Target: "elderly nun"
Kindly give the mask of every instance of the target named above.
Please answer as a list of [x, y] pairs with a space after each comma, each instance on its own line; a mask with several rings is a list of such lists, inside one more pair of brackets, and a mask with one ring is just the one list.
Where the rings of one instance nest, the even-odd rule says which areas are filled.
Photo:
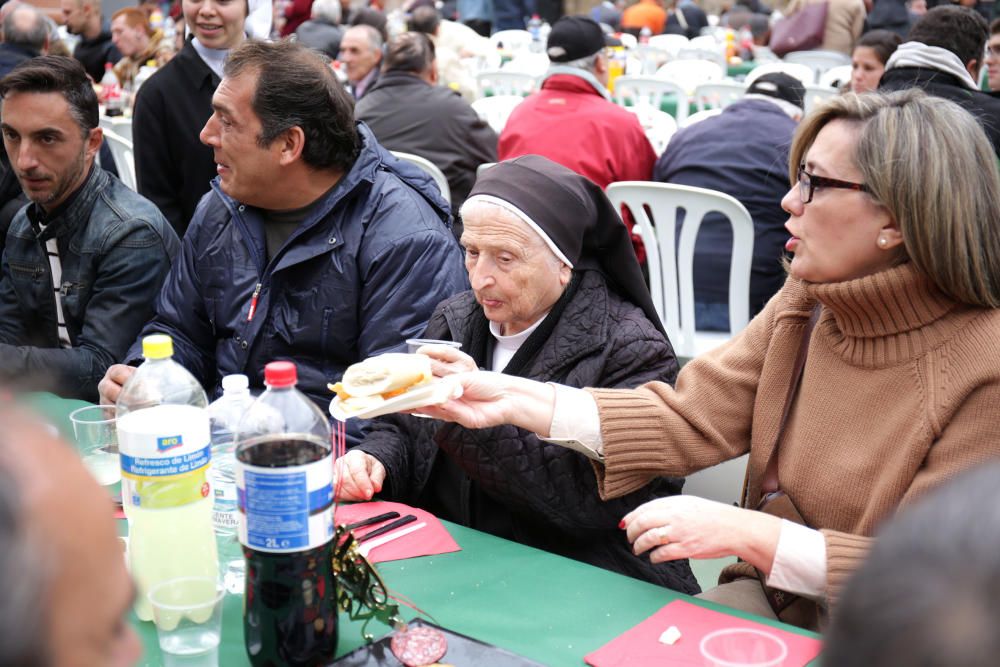
[[[440, 303], [423, 337], [461, 343], [461, 350], [431, 345], [420, 350], [433, 357], [436, 375], [483, 368], [541, 381], [568, 385], [631, 388], [652, 380], [673, 382], [678, 370], [676, 358], [657, 317], [624, 224], [598, 185], [546, 158], [530, 155], [500, 163], [483, 173], [461, 210], [466, 263], [472, 289]], [[658, 477], [638, 491], [608, 502], [600, 500], [591, 464], [585, 456], [566, 447], [541, 441], [535, 434], [510, 425], [478, 430], [409, 415], [393, 415], [376, 420], [367, 438], [338, 462], [342, 500], [367, 500], [374, 495], [423, 507], [440, 517], [502, 537], [691, 594], [699, 590], [686, 560], [654, 565], [633, 555], [617, 524], [622, 515], [650, 499], [680, 493], [683, 480]]]

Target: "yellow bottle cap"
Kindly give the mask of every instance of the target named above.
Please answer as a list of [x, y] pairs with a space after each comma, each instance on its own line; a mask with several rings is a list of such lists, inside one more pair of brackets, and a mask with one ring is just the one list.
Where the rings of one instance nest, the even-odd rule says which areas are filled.
[[144, 337], [142, 345], [143, 355], [146, 359], [163, 359], [173, 356], [173, 346], [171, 337], [164, 334], [155, 334]]

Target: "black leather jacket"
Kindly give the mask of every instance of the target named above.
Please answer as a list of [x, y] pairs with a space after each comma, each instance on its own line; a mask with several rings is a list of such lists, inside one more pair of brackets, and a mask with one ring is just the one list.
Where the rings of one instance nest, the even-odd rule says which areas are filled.
[[[28, 205], [16, 214], [7, 235], [0, 275], [0, 382], [22, 384], [52, 390], [61, 395], [93, 401], [97, 399], [97, 385], [110, 365], [120, 360], [145, 322], [152, 316], [154, 301], [181, 243], [157, 208], [96, 165], [69, 205], [50, 219], [43, 232], [30, 218]], [[59, 347], [55, 299], [45, 241], [54, 237], [57, 241], [62, 272], [60, 296], [72, 349]]]

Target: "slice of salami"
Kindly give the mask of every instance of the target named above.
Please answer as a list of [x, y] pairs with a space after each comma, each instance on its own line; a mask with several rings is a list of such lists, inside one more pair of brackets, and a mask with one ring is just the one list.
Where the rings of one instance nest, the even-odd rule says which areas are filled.
[[447, 640], [443, 633], [433, 628], [414, 626], [403, 632], [397, 631], [391, 640], [391, 651], [406, 667], [422, 667], [437, 662], [447, 652]]

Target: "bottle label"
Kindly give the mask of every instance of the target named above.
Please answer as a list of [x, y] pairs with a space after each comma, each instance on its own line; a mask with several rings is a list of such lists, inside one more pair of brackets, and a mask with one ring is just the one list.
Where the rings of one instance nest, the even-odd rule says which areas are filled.
[[239, 536], [243, 545], [256, 550], [275, 553], [287, 553], [309, 550], [327, 543], [333, 538], [333, 467], [331, 459], [327, 456], [318, 461], [304, 465], [281, 468], [268, 468], [249, 465], [237, 460], [236, 471], [238, 506], [240, 517]]
[[162, 405], [126, 414], [118, 420], [117, 426], [122, 472], [122, 497], [127, 505], [149, 509], [162, 509], [180, 506], [208, 498], [210, 494], [208, 475], [211, 453], [207, 415], [204, 409], [183, 405]]

